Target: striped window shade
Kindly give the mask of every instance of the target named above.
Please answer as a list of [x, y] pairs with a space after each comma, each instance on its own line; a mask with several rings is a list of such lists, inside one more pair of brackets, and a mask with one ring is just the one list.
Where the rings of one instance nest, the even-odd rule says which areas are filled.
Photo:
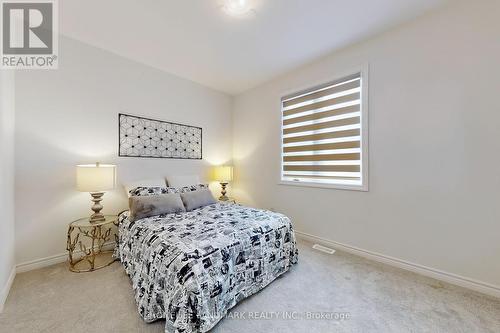
[[362, 73], [357, 73], [332, 82], [282, 98], [282, 165], [281, 178], [282, 182], [338, 185], [348, 187], [363, 187], [363, 154], [362, 87]]

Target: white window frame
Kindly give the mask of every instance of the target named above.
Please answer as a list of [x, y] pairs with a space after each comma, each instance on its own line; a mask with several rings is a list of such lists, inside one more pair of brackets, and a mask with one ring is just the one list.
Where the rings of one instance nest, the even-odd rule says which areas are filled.
[[[369, 191], [369, 131], [368, 112], [369, 106], [368, 102], [369, 84], [369, 64], [360, 66], [341, 73], [337, 73], [325, 79], [296, 88], [281, 94], [279, 103], [280, 117], [280, 151], [279, 155], [280, 159], [279, 163], [280, 169], [278, 185], [286, 185], [304, 187], [335, 189], [346, 190], [365, 191]], [[283, 118], [282, 101], [281, 97], [295, 94], [298, 92], [312, 90], [316, 87], [320, 87], [326, 83], [336, 81], [354, 74], [361, 73], [361, 175], [362, 185], [329, 184], [312, 182], [296, 182], [283, 180]]]

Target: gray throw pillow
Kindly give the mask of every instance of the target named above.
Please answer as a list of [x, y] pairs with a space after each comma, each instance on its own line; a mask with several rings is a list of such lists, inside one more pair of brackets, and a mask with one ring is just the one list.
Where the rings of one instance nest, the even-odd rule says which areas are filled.
[[178, 193], [169, 193], [171, 194], [166, 194], [147, 196], [133, 196], [129, 198], [129, 207], [130, 211], [129, 220], [132, 222], [139, 219], [164, 214], [184, 212], [186, 211], [180, 196]]
[[206, 189], [201, 189], [203, 190], [199, 190], [183, 193], [180, 194], [185, 207], [187, 211], [213, 204], [217, 202], [213, 196], [210, 190]]

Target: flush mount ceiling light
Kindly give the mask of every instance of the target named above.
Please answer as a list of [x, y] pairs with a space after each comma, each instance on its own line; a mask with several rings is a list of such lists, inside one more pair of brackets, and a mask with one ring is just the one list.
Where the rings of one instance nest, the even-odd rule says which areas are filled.
[[249, 13], [252, 9], [250, 5], [249, 0], [226, 0], [224, 1], [223, 10], [228, 14], [234, 16], [242, 16]]

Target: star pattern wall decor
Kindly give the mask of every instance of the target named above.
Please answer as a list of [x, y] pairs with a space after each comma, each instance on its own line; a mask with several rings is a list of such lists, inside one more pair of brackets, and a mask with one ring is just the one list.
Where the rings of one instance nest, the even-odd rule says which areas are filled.
[[124, 114], [119, 114], [119, 156], [130, 157], [164, 158], [187, 159], [202, 159], [202, 128], [169, 122], [140, 117]]

